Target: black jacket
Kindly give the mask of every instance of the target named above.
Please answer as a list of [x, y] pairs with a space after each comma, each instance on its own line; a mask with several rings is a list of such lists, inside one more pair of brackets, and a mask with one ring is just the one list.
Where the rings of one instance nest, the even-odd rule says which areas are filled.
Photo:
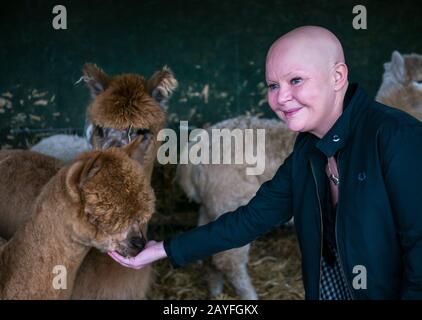
[[[321, 140], [309, 133], [299, 133], [292, 153], [280, 167], [273, 178], [261, 186], [256, 195], [248, 204], [221, 216], [213, 222], [165, 240], [164, 247], [174, 267], [182, 266], [189, 262], [209, 256], [217, 252], [244, 245], [294, 217], [297, 235], [302, 255], [302, 270], [306, 299], [319, 299], [322, 240], [322, 220], [321, 205], [325, 176], [326, 159], [338, 151], [338, 166], [341, 182], [339, 186], [339, 197], [335, 230], [337, 241], [337, 248], [347, 283], [354, 299], [377, 299], [422, 298], [422, 123], [406, 113], [378, 103], [367, 96], [361, 88], [357, 87], [339, 119]], [[363, 289], [353, 284], [355, 277], [361, 274], [362, 266], [366, 269], [367, 288]]]

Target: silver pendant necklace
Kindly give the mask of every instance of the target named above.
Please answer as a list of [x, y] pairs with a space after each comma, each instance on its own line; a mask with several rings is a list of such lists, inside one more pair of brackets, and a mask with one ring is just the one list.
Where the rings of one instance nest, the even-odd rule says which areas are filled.
[[340, 177], [332, 173], [331, 167], [330, 166], [329, 159], [327, 158], [328, 161], [327, 161], [329, 173], [330, 173], [329, 178], [334, 184], [334, 185], [338, 186], [340, 182]]

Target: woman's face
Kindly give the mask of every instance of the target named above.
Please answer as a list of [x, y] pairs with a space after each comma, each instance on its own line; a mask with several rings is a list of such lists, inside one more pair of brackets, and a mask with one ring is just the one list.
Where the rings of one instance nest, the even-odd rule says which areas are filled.
[[323, 63], [324, 60], [312, 55], [311, 53], [295, 52], [295, 50], [286, 50], [282, 52], [274, 52], [269, 55], [267, 59], [266, 70], [266, 78], [268, 89], [267, 96], [269, 105], [279, 118], [285, 122], [290, 130], [300, 132], [310, 132], [320, 137], [324, 135], [330, 128], [337, 118], [333, 120], [333, 108], [335, 96], [334, 87], [334, 80], [332, 76], [332, 66]]

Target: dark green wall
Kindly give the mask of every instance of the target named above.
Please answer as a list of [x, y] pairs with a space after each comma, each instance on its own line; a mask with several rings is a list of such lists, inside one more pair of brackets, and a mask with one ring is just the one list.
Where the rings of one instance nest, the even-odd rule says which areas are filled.
[[[375, 94], [381, 80], [384, 62], [390, 59], [391, 52], [396, 49], [404, 53], [415, 52], [422, 53], [421, 33], [422, 29], [422, 1], [291, 1], [273, 0], [214, 1], [209, 0], [195, 1], [21, 1], [17, 0], [0, 6], [0, 97], [11, 102], [11, 106], [0, 108], [0, 141], [2, 145], [17, 146], [28, 143], [33, 131], [28, 135], [17, 134], [16, 129], [67, 128], [80, 134], [89, 95], [83, 84], [74, 85], [81, 75], [81, 66], [88, 61], [97, 63], [110, 74], [133, 72], [149, 76], [156, 70], [167, 64], [173, 69], [180, 83], [179, 88], [171, 101], [168, 112], [171, 126], [178, 120], [189, 120], [194, 125], [200, 126], [207, 122], [213, 122], [247, 111], [272, 116], [264, 99], [264, 60], [267, 49], [277, 37], [295, 27], [308, 24], [323, 25], [336, 33], [343, 43], [352, 80], [361, 82], [370, 94]], [[52, 27], [52, 9], [55, 4], [64, 4], [68, 11], [68, 29], [56, 31]], [[352, 7], [357, 4], [364, 4], [368, 11], [368, 30], [354, 30], [352, 26]], [[209, 98], [207, 104], [199, 93], [209, 84]]]

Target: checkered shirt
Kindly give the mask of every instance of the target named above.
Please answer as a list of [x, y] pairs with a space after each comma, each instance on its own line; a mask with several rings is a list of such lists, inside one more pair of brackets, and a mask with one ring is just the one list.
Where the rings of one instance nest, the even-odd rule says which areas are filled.
[[338, 253], [334, 251], [336, 259], [332, 266], [327, 263], [323, 257], [322, 258], [321, 282], [320, 286], [321, 286], [320, 300], [351, 300], [352, 298], [344, 278], [343, 278], [340, 265]]

